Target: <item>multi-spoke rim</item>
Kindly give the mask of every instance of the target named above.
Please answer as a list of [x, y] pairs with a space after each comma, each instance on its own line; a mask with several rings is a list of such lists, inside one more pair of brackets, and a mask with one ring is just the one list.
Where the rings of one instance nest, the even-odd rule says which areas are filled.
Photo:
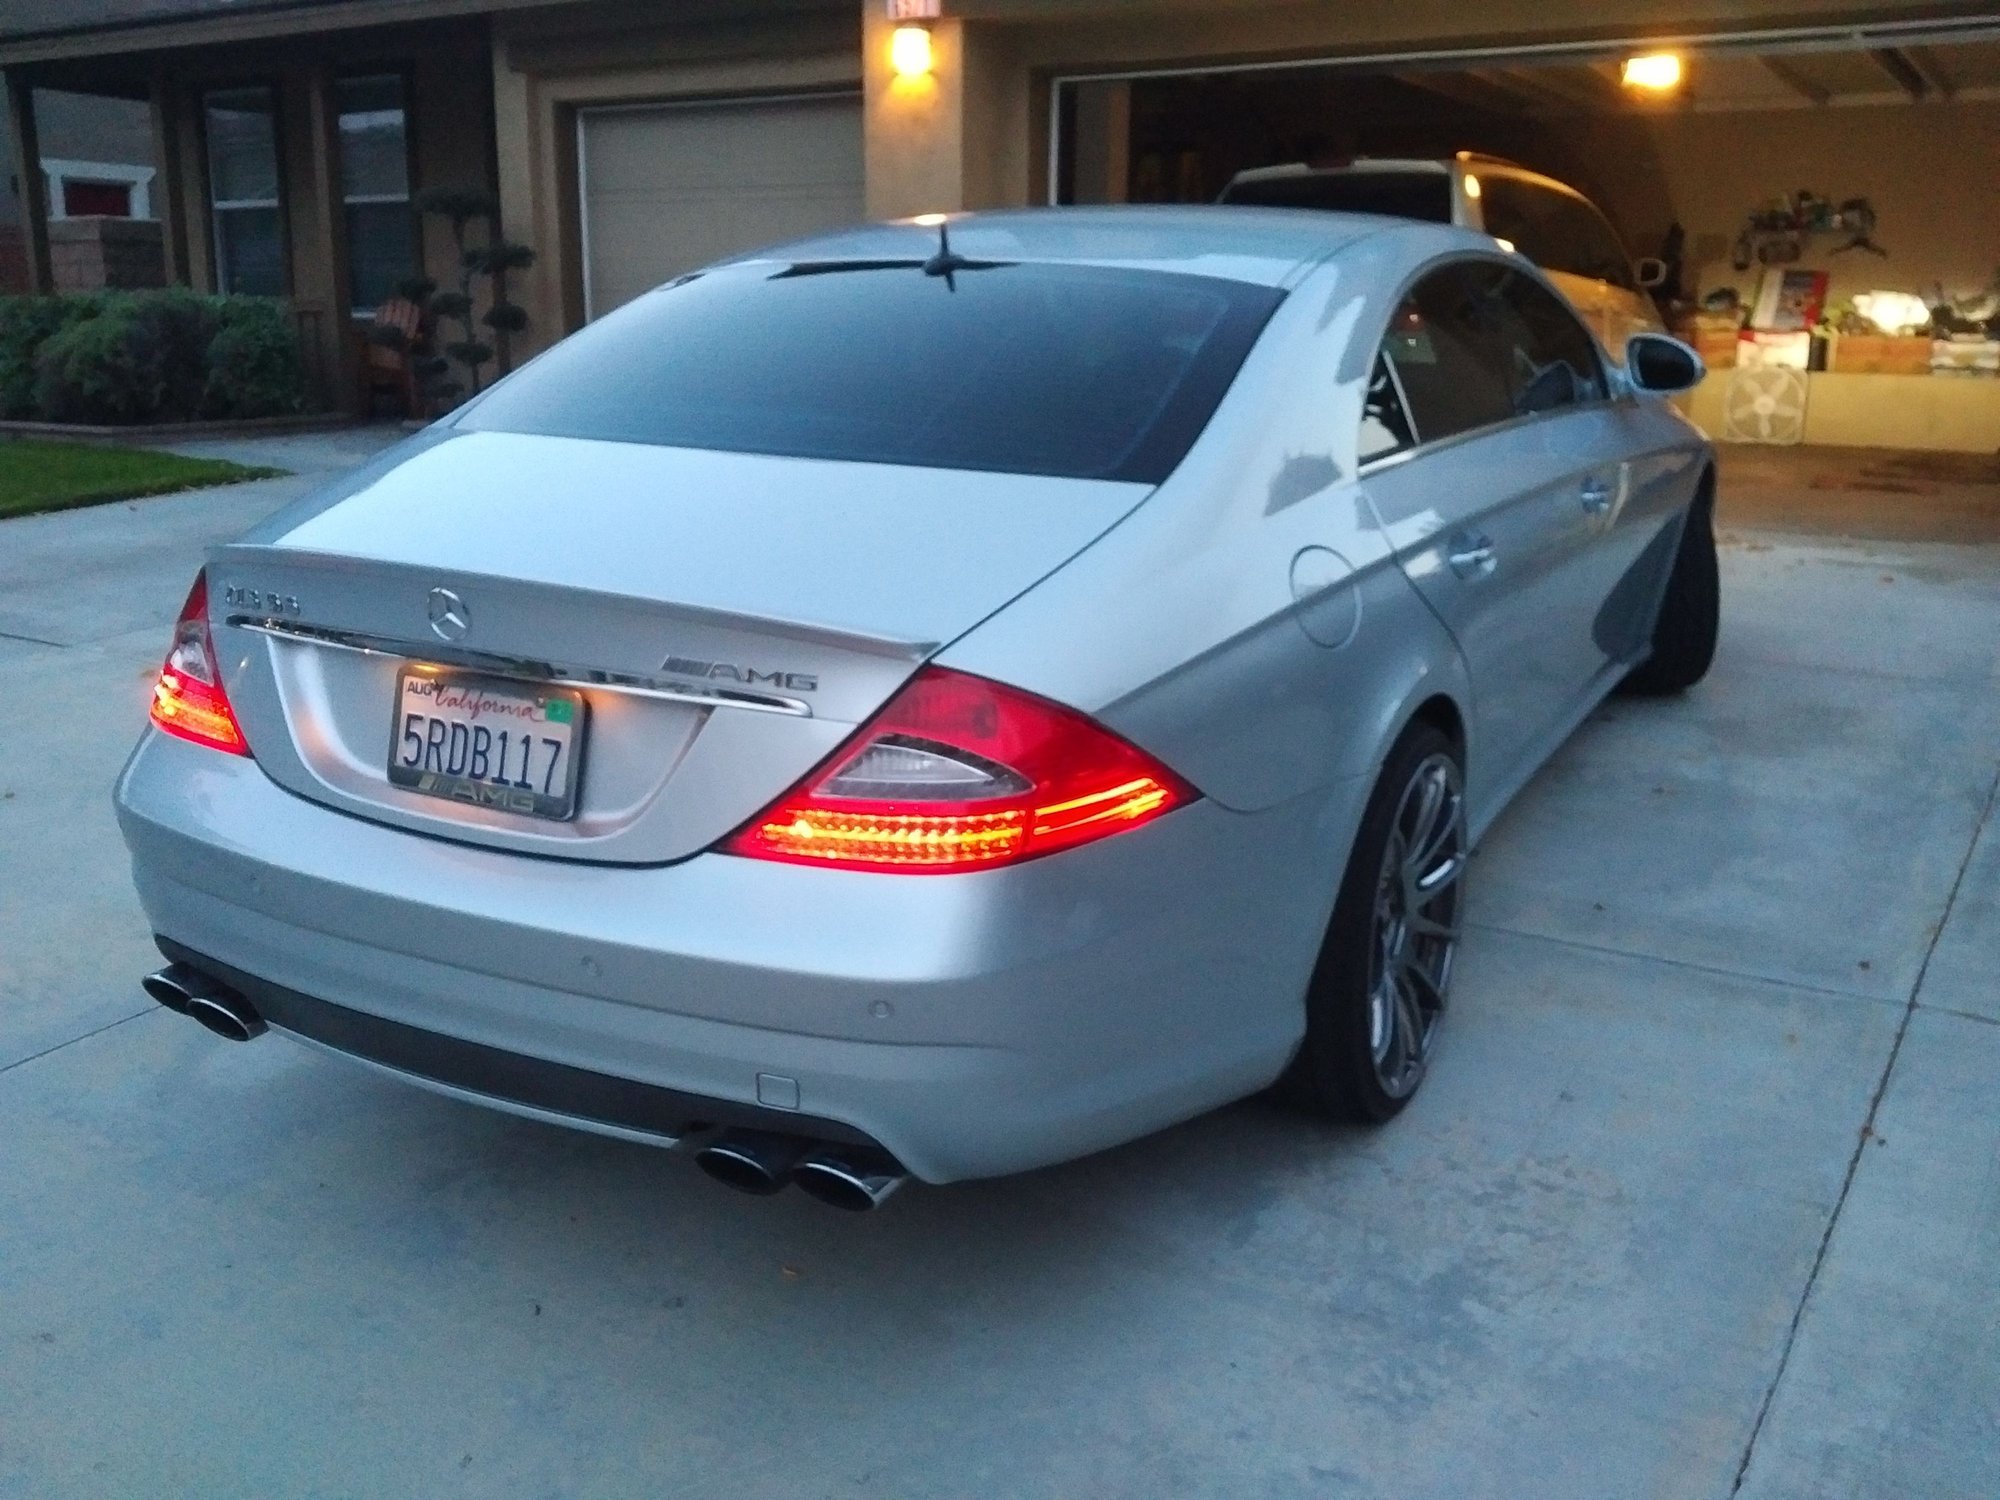
[[1438, 752], [1420, 763], [1406, 783], [1393, 819], [1377, 885], [1369, 989], [1371, 1055], [1378, 1082], [1390, 1098], [1405, 1098], [1420, 1082], [1442, 1012], [1460, 932], [1459, 903], [1466, 858], [1463, 785], [1459, 769], [1449, 756]]

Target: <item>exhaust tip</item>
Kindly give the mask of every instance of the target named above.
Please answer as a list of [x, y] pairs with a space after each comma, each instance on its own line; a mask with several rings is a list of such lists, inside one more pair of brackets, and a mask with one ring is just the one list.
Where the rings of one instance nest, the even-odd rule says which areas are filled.
[[162, 1006], [179, 1014], [188, 1015], [192, 993], [189, 982], [190, 973], [181, 965], [175, 964], [145, 976], [141, 982], [144, 992]]
[[791, 1170], [804, 1148], [803, 1143], [778, 1136], [752, 1132], [736, 1132], [725, 1136], [698, 1152], [695, 1163], [711, 1178], [734, 1189], [757, 1196], [768, 1196], [780, 1192], [788, 1182]]
[[265, 1021], [245, 1002], [221, 995], [196, 994], [189, 997], [185, 1014], [215, 1034], [230, 1041], [247, 1042], [262, 1034], [267, 1028]]
[[888, 1158], [858, 1153], [819, 1152], [810, 1157], [795, 1170], [793, 1181], [803, 1193], [828, 1206], [851, 1212], [869, 1212], [878, 1207], [906, 1181], [906, 1174]]
[[251, 1040], [267, 1031], [267, 1023], [243, 996], [188, 964], [174, 963], [141, 979], [142, 987], [147, 995], [166, 1008], [193, 1019], [218, 1036], [238, 1042]]

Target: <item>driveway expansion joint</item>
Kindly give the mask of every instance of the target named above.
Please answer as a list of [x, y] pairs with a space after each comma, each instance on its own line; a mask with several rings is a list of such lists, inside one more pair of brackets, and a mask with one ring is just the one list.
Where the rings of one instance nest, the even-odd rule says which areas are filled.
[[1919, 1007], [1918, 1000], [1927, 971], [1953, 911], [1982, 834], [2000, 797], [2000, 773], [1996, 773], [1967, 841], [1967, 845], [1904, 1006], [1903, 1013], [1853, 1147], [1847, 1167], [1784, 1338], [1777, 1364], [1761, 1401], [1728, 1494], [1733, 1497], [1742, 1492], [1755, 1450], [1789, 1365], [1814, 1290], [1826, 1262], [1836, 1230], [1870, 1140], [1875, 1138], [1875, 1126], [1912, 1020]]
[[67, 643], [27, 634], [0, 630], [0, 639], [10, 640], [52, 647], [59, 649], [70, 649]]
[[91, 1038], [157, 1012], [161, 1007], [151, 1006], [94, 1028], [78, 1035], [56, 1043], [27, 1056], [0, 1065], [0, 1075], [19, 1069]]

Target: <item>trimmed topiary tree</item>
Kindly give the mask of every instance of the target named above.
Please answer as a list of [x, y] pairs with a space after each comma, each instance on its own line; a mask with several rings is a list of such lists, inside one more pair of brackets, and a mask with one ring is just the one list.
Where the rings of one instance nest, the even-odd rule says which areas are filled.
[[[444, 288], [428, 277], [410, 278], [398, 287], [400, 293], [423, 309], [434, 330], [433, 350], [412, 362], [421, 395], [436, 408], [447, 408], [482, 390], [487, 382], [486, 368], [498, 358], [497, 343], [529, 326], [526, 311], [507, 297], [507, 273], [531, 267], [536, 257], [531, 247], [502, 240], [497, 233], [498, 203], [491, 194], [477, 188], [435, 188], [419, 193], [415, 202], [421, 211], [449, 221], [458, 263], [457, 285]], [[387, 346], [407, 350], [408, 342], [403, 330], [383, 325], [370, 336]], [[472, 244], [468, 233], [476, 221], [487, 226], [484, 239]], [[487, 292], [485, 313], [478, 313], [482, 281]], [[456, 338], [448, 336], [446, 325], [455, 325]]]

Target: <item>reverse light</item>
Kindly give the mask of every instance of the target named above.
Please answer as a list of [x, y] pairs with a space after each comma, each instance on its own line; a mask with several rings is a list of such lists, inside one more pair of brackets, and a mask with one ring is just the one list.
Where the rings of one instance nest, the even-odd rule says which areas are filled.
[[921, 671], [823, 767], [725, 842], [724, 851], [744, 856], [840, 868], [908, 873], [951, 873], [1016, 863], [1142, 826], [1197, 797], [1194, 790], [1138, 748], [1071, 709], [969, 674], [929, 666]]
[[247, 757], [250, 752], [223, 687], [207, 619], [206, 571], [198, 574], [177, 620], [171, 648], [154, 687], [151, 722], [164, 732], [200, 745]]

